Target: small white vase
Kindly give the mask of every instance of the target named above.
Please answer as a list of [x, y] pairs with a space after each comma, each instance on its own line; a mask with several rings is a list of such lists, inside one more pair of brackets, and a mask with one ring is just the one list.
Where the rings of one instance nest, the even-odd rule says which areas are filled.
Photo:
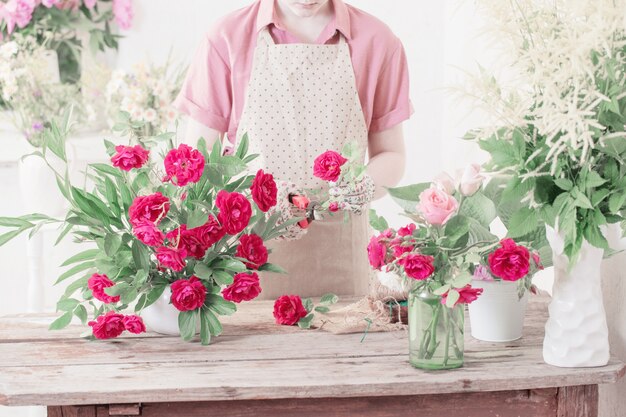
[[608, 331], [601, 287], [601, 264], [603, 257], [603, 250], [593, 246], [584, 239], [578, 261], [570, 267], [568, 258], [564, 253], [564, 238], [552, 228], [546, 226], [546, 236], [553, 250], [554, 271], [555, 275], [552, 300], [549, 306], [549, 318], [545, 326], [545, 335], [543, 347], [543, 356], [546, 363], [561, 367], [594, 367], [607, 365], [610, 357]]
[[528, 298], [527, 291], [522, 298], [518, 298], [518, 282], [496, 281], [481, 281], [477, 280], [472, 282], [472, 288], [482, 288], [483, 292], [478, 298], [468, 306], [472, 337], [479, 340], [491, 342], [506, 342], [516, 340], [522, 337], [523, 327]]
[[22, 202], [26, 213], [39, 213], [58, 218], [63, 218], [67, 211], [69, 205], [58, 188], [55, 175], [51, 167], [61, 174], [65, 172], [66, 164], [60, 159], [48, 151], [47, 158], [50, 165], [49, 167], [41, 157], [33, 155], [20, 158], [18, 165], [19, 178]]
[[141, 316], [147, 328], [152, 331], [162, 334], [175, 336], [180, 335], [180, 332], [178, 322], [179, 311], [170, 303], [171, 291], [169, 287], [167, 287], [161, 297], [153, 304], [142, 310]]

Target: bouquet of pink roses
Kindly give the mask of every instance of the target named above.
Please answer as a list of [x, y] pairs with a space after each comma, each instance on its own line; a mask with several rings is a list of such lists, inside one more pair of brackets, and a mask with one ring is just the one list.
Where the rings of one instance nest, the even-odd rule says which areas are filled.
[[[0, 226], [16, 228], [0, 237], [0, 245], [23, 232], [34, 232], [44, 223], [63, 223], [60, 240], [71, 231], [79, 242], [93, 243], [92, 247], [71, 257], [63, 265], [72, 267], [57, 279], [57, 284], [78, 276], [68, 287], [56, 307], [64, 313], [49, 327], [56, 330], [67, 326], [74, 316], [92, 327], [93, 337], [103, 339], [116, 337], [126, 330], [134, 334], [145, 331], [140, 312], [158, 300], [168, 287], [171, 291], [171, 303], [179, 312], [178, 322], [183, 340], [193, 339], [199, 322], [201, 342], [206, 344], [223, 330], [218, 316], [234, 314], [237, 303], [254, 299], [261, 291], [258, 274], [262, 271], [283, 272], [279, 267], [268, 263], [268, 250], [263, 242], [277, 237], [289, 223], [277, 225], [278, 215], [265, 214], [276, 204], [277, 189], [272, 175], [261, 171], [254, 175], [245, 175], [246, 165], [255, 157], [247, 155], [247, 138], [243, 138], [236, 155], [224, 156], [219, 141], [208, 154], [204, 141], [200, 140], [198, 150], [183, 144], [176, 147], [171, 143], [162, 162], [141, 146], [118, 145], [105, 141], [112, 164], [91, 164], [88, 172], [95, 185], [92, 191], [77, 188], [70, 183], [67, 172], [55, 172], [60, 190], [72, 206], [63, 220], [35, 214], [14, 218], [0, 218]], [[56, 125], [45, 133], [43, 157], [50, 151], [65, 161], [65, 138], [70, 126], [67, 122], [61, 130]], [[88, 322], [87, 308], [92, 308], [94, 320]], [[129, 308], [134, 314], [124, 315]]]

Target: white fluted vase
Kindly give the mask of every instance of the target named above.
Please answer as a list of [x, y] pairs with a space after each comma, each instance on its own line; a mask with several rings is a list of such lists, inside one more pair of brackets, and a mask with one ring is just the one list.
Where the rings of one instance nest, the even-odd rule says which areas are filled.
[[564, 240], [552, 227], [546, 227], [546, 236], [552, 247], [555, 277], [552, 300], [549, 306], [549, 318], [545, 326], [545, 335], [543, 347], [543, 356], [546, 363], [561, 367], [594, 367], [606, 365], [610, 359], [608, 330], [601, 287], [601, 267], [604, 251], [591, 245], [584, 239], [578, 261], [570, 267], [568, 258], [564, 253]]

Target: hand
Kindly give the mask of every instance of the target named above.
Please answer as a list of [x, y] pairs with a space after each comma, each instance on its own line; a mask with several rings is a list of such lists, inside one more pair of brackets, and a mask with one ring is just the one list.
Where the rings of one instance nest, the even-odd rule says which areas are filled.
[[293, 183], [285, 181], [277, 181], [277, 187], [278, 189], [276, 206], [271, 209], [266, 214], [269, 217], [277, 213], [280, 214], [276, 224], [278, 227], [288, 221], [298, 218], [303, 218], [299, 222], [288, 226], [284, 229], [283, 234], [277, 239], [288, 240], [297, 240], [301, 238], [305, 235], [310, 222], [307, 218], [307, 213], [308, 199], [303, 191]]
[[350, 183], [341, 182], [331, 185], [329, 190], [330, 202], [336, 202], [341, 210], [350, 211], [358, 215], [362, 215], [363, 211], [372, 200], [374, 195], [375, 185], [371, 177], [364, 173], [360, 180]]

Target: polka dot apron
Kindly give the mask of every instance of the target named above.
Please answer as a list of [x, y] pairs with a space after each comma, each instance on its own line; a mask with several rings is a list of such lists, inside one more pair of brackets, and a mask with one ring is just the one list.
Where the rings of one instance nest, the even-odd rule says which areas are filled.
[[[334, 45], [302, 44], [275, 44], [268, 30], [264, 29], [259, 35], [246, 100], [237, 133], [238, 142], [246, 132], [250, 140], [250, 152], [260, 154], [252, 169], [262, 168], [278, 179], [292, 182], [303, 188], [327, 188], [327, 184], [313, 176], [313, 162], [318, 155], [328, 150], [340, 151], [346, 143], [355, 142], [365, 151], [368, 135], [357, 89], [348, 45], [343, 37]], [[322, 295], [330, 292], [340, 295], [365, 295], [368, 291], [370, 272], [366, 251], [369, 235], [367, 215], [360, 216], [350, 215], [348, 222], [339, 214], [313, 223], [301, 240], [270, 242], [270, 262], [275, 263], [287, 270], [287, 276], [263, 272], [261, 279], [262, 292], [260, 298], [272, 299], [285, 294], [297, 294], [304, 297]]]

